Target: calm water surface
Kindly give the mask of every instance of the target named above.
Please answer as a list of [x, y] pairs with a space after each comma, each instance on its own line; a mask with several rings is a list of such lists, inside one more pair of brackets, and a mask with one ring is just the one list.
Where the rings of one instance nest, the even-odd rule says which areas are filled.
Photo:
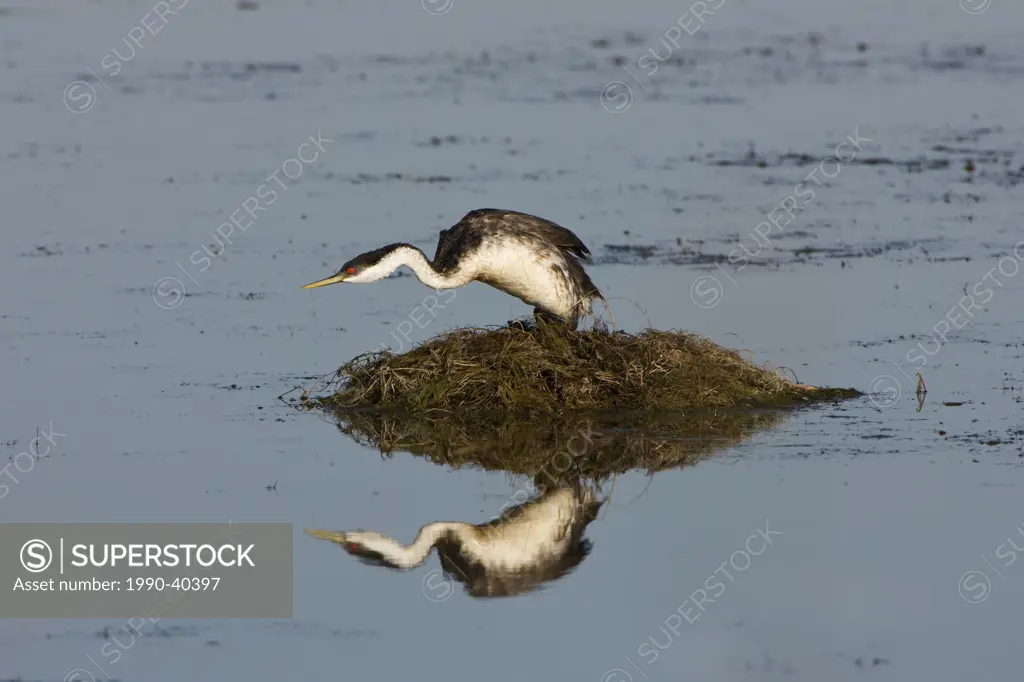
[[[0, 500], [2, 521], [275, 521], [295, 524], [295, 613], [291, 621], [165, 621], [102, 673], [89, 665], [118, 621], [0, 621], [0, 679], [59, 681], [77, 667], [119, 680], [363, 678], [629, 680], [694, 678], [712, 680], [955, 680], [1016, 674], [1024, 565], [1005, 559], [1007, 538], [1022, 546], [1022, 292], [1021, 259], [1023, 7], [1008, 1], [726, 2], [693, 34], [662, 42], [687, 3], [425, 3], [416, 2], [263, 4], [250, 12], [226, 2], [189, 2], [112, 75], [101, 63], [153, 6], [121, 0], [81, 4], [23, 3], [0, 8], [3, 225], [0, 234], [1, 455], [12, 459], [43, 426], [67, 435]], [[409, 277], [361, 287], [300, 290], [360, 251], [402, 239], [432, 250], [437, 231], [483, 205], [537, 212], [575, 230], [599, 257], [591, 275], [611, 300], [620, 327], [684, 328], [794, 371], [802, 382], [871, 390], [874, 398], [808, 409], [692, 468], [618, 477], [612, 501], [586, 532], [594, 547], [575, 571], [535, 593], [490, 601], [423, 588], [438, 558], [406, 574], [371, 568], [300, 532], [304, 527], [373, 528], [407, 541], [433, 520], [485, 521], [524, 485], [520, 478], [466, 468], [454, 472], [406, 454], [385, 458], [341, 435], [328, 420], [291, 410], [275, 397], [382, 343], [398, 350], [451, 326], [503, 323], [529, 309], [484, 285], [469, 286], [423, 328], [402, 323], [429, 292]], [[274, 203], [220, 247], [211, 234], [265, 184], [278, 192]], [[755, 231], [786, 197], [814, 189], [792, 222]], [[311, 136], [323, 147], [313, 163], [286, 163]], [[849, 135], [862, 142], [840, 162], [822, 164]], [[752, 557], [750, 537], [771, 529], [771, 544]], [[929, 391], [920, 410], [913, 392], [919, 368]]]

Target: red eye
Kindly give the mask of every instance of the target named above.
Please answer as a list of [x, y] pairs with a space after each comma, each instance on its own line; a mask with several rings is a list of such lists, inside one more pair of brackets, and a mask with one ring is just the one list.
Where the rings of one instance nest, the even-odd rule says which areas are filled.
[[354, 267], [350, 267], [345, 271], [349, 274], [355, 274], [356, 272], [356, 268]]

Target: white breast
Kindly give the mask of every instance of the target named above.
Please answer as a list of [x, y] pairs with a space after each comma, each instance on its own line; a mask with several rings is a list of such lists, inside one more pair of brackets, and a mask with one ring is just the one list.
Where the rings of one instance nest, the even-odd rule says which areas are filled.
[[509, 240], [496, 244], [485, 245], [478, 253], [476, 259], [479, 278], [531, 305], [545, 309], [567, 318], [572, 317], [578, 296], [572, 286], [564, 255], [556, 249], [539, 248], [514, 240]]

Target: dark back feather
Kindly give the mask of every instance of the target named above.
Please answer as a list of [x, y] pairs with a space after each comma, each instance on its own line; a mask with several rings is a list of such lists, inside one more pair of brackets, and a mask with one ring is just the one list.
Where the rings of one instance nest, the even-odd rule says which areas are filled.
[[443, 271], [454, 269], [462, 252], [478, 247], [485, 237], [496, 234], [512, 234], [543, 241], [559, 248], [574, 258], [589, 260], [591, 253], [582, 241], [571, 231], [551, 221], [532, 215], [514, 211], [488, 208], [470, 211], [456, 225], [441, 231], [433, 264]]

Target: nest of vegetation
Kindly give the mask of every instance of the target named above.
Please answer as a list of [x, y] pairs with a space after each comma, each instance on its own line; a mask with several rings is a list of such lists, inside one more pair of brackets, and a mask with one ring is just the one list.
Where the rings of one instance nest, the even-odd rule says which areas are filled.
[[413, 414], [432, 409], [463, 413], [479, 411], [554, 415], [569, 410], [677, 411], [693, 408], [753, 406], [786, 406], [858, 396], [858, 391], [805, 386], [786, 379], [777, 369], [761, 366], [703, 337], [676, 331], [646, 330], [636, 334], [600, 330], [571, 331], [553, 326], [542, 325], [529, 331], [510, 327], [495, 329], [457, 329], [443, 333], [404, 353], [374, 352], [358, 356], [337, 370], [332, 385], [333, 394], [315, 400], [316, 406], [328, 408], [395, 408]]
[[373, 410], [338, 410], [333, 413], [338, 429], [361, 444], [373, 447], [389, 456], [402, 451], [451, 468], [473, 467], [535, 477], [539, 485], [583, 479], [600, 480], [631, 470], [652, 472], [689, 466], [751, 438], [756, 433], [778, 426], [793, 412], [789, 409], [694, 409], [683, 414], [659, 415], [620, 412], [566, 415], [545, 419], [529, 419], [480, 413], [462, 418], [437, 410], [414, 415]]

